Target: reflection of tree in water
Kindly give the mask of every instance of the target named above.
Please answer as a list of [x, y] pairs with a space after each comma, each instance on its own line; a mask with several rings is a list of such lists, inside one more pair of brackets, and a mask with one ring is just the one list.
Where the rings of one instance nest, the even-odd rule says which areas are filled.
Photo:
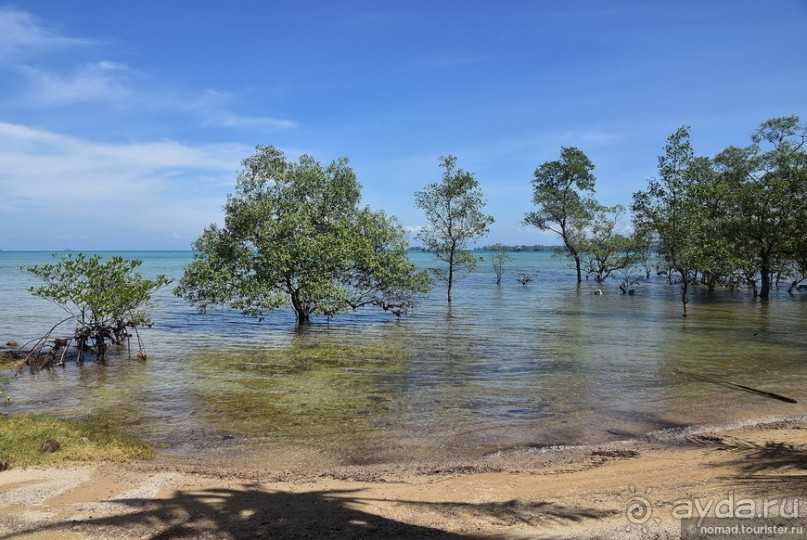
[[[1, 538], [14, 538], [30, 534], [88, 533], [95, 535], [124, 534], [136, 536], [144, 533], [155, 539], [182, 538], [386, 538], [474, 539], [482, 536], [453, 533], [430, 527], [409, 524], [360, 510], [361, 505], [374, 500], [357, 497], [357, 490], [293, 493], [264, 491], [256, 483], [244, 489], [213, 489], [198, 491], [178, 491], [172, 498], [160, 500], [142, 499], [115, 500], [116, 503], [130, 507], [117, 516], [93, 518], [80, 522], [68, 520], [18, 531]], [[520, 523], [540, 527], [607, 518], [613, 514], [592, 509], [572, 508], [547, 502], [438, 503], [411, 501], [396, 502], [429, 514], [443, 514], [457, 522], [457, 516], [486, 520], [495, 524], [515, 525]]]

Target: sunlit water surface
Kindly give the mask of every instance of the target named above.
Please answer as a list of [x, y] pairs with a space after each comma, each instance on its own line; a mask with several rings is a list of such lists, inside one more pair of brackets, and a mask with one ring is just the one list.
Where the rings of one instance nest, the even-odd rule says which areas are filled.
[[[203, 316], [164, 289], [154, 297], [154, 327], [143, 331], [149, 361], [128, 360], [124, 353], [102, 365], [91, 362], [37, 373], [4, 371], [0, 412], [40, 411], [66, 417], [103, 413], [114, 417], [132, 433], [157, 443], [168, 453], [191, 456], [203, 451], [226, 456], [235, 448], [259, 449], [269, 466], [296, 467], [341, 463], [399, 462], [476, 455], [509, 447], [589, 444], [634, 437], [657, 430], [767, 418], [799, 417], [806, 414], [807, 292], [789, 296], [782, 288], [768, 304], [753, 300], [747, 290], [693, 293], [690, 318], [682, 320], [678, 289], [658, 277], [637, 286], [635, 296], [621, 295], [616, 283], [577, 285], [567, 263], [546, 253], [515, 253], [498, 288], [489, 262], [457, 286], [453, 304], [449, 309], [439, 284], [412, 314], [399, 321], [389, 314], [372, 311], [349, 314], [297, 328], [290, 310], [275, 313], [262, 322], [224, 311]], [[58, 307], [25, 291], [35, 281], [19, 267], [50, 261], [48, 253], [0, 252], [0, 344], [12, 339], [22, 343], [43, 333], [64, 316]], [[129, 252], [122, 255], [143, 259], [143, 275], [165, 274], [177, 279], [192, 256], [186, 252]], [[779, 393], [800, 400], [796, 406], [695, 378], [680, 372], [702, 374]], [[435, 265], [428, 254], [411, 254], [421, 268]], [[535, 280], [525, 288], [515, 280], [517, 272], [529, 273]]]

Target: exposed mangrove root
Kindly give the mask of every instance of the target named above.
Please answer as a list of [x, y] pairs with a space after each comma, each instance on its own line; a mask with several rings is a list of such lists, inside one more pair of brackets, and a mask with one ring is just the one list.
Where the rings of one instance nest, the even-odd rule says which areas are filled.
[[[66, 337], [52, 337], [55, 330], [61, 325], [76, 318], [68, 317], [52, 327], [41, 337], [28, 342], [17, 350], [16, 355], [25, 355], [17, 367], [17, 375], [27, 368], [33, 372], [37, 372], [55, 366], [64, 366], [69, 354], [73, 351], [77, 363], [82, 364], [87, 354], [94, 355], [97, 361], [104, 362], [109, 345], [119, 347], [127, 344], [129, 358], [131, 359], [131, 334], [129, 328], [133, 329], [137, 340], [138, 347], [137, 358], [142, 360], [146, 359], [143, 342], [135, 324], [126, 320], [116, 320], [114, 325], [104, 324], [78, 324], [72, 336]], [[30, 349], [26, 348], [33, 343]]]
[[50, 342], [50, 337], [55, 330], [64, 323], [74, 318], [69, 317], [57, 323], [53, 326], [41, 337], [37, 340], [30, 341], [22, 346], [19, 350], [24, 350], [26, 345], [36, 341], [35, 345], [33, 346], [19, 365], [17, 371], [18, 373], [27, 366], [33, 371], [37, 371], [51, 366], [60, 348], [66, 349], [69, 343], [70, 339], [58, 338]]
[[807, 284], [803, 284], [802, 282], [807, 281], [807, 275], [804, 275], [793, 280], [788, 289], [787, 292], [792, 295], [796, 291], [801, 291], [807, 289]]

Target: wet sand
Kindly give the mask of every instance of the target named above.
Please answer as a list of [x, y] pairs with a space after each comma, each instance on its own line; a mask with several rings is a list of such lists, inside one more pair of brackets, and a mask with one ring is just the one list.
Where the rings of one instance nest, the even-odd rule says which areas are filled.
[[352, 465], [312, 471], [281, 470], [256, 458], [247, 463], [220, 455], [192, 459], [164, 456], [155, 462], [126, 464], [79, 464], [61, 468], [0, 471], [0, 538], [490, 538], [680, 538], [680, 523], [672, 514], [683, 502], [748, 498], [755, 501], [799, 499], [799, 519], [787, 522], [805, 525], [807, 514], [807, 417], [794, 420], [655, 433], [642, 438], [605, 445], [559, 449], [514, 448], [498, 451], [477, 459], [425, 463]]

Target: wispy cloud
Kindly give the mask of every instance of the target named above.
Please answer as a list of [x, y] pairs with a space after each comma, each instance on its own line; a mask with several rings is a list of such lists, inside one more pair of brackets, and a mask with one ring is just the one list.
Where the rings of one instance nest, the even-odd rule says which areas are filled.
[[244, 116], [227, 113], [223, 113], [214, 116], [208, 123], [223, 127], [272, 130], [292, 129], [298, 127], [298, 123], [292, 120], [275, 118], [264, 116]]
[[119, 62], [109, 59], [75, 64], [49, 61], [52, 53], [71, 47], [97, 45], [97, 41], [65, 36], [56, 29], [49, 28], [44, 21], [24, 11], [0, 8], [0, 64], [4, 64], [21, 80], [20, 95], [5, 97], [15, 105], [30, 108], [44, 108], [61, 107], [89, 103], [125, 103], [132, 108], [156, 109], [194, 116], [202, 126], [252, 131], [274, 131], [298, 128], [298, 123], [293, 120], [260, 114], [245, 115], [234, 112], [236, 97], [230, 93], [214, 90], [205, 90], [195, 99], [188, 95], [193, 93], [176, 89], [170, 90], [146, 87], [137, 83], [149, 77], [138, 77], [139, 71]]
[[195, 99], [185, 100], [183, 108], [199, 117], [205, 126], [221, 127], [225, 128], [264, 131], [274, 131], [299, 128], [299, 123], [293, 120], [263, 115], [242, 115], [231, 112], [234, 107], [234, 102], [238, 101], [236, 96], [230, 93], [215, 89], [207, 89]]
[[59, 106], [85, 102], [119, 100], [131, 95], [127, 80], [127, 74], [130, 70], [124, 65], [105, 60], [99, 62], [82, 65], [69, 74], [61, 75], [27, 66], [18, 66], [18, 71], [23, 74], [29, 85], [22, 103], [31, 106]]
[[126, 66], [107, 59], [86, 63], [79, 63], [61, 60], [57, 63], [50, 61], [57, 54], [79, 47], [88, 47], [91, 52], [99, 42], [83, 38], [69, 37], [28, 12], [0, 7], [0, 63], [9, 68], [9, 74], [16, 73], [22, 83], [22, 93], [16, 97], [10, 96], [15, 106], [38, 107], [64, 106], [78, 103], [117, 100], [131, 96], [127, 78], [132, 71]]
[[622, 134], [615, 132], [588, 130], [569, 130], [555, 135], [558, 141], [567, 141], [574, 144], [593, 145], [609, 145], [620, 142], [623, 138]]
[[29, 13], [11, 8], [0, 8], [0, 60], [7, 59], [14, 55], [38, 50], [87, 45], [94, 43], [90, 40], [68, 37], [61, 34], [58, 30], [49, 28], [41, 21]]
[[173, 141], [113, 144], [96, 142], [15, 124], [0, 123], [0, 196], [4, 209], [0, 216], [0, 229], [23, 230], [27, 227], [49, 225], [50, 230], [68, 233], [85, 229], [88, 223], [102, 224], [102, 229], [137, 234], [156, 234], [165, 240], [178, 233], [190, 242], [206, 225], [218, 218], [225, 193], [230, 191], [240, 159], [250, 151], [242, 145], [227, 144], [191, 146]]

